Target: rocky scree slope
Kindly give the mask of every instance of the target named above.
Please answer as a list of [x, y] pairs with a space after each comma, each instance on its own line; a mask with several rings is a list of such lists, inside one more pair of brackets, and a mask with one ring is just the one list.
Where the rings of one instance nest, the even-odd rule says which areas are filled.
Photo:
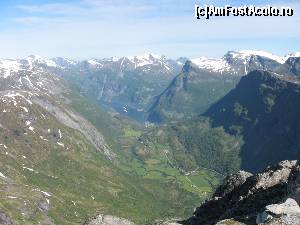
[[[105, 160], [113, 160], [115, 155], [106, 143], [102, 134], [87, 120], [71, 108], [69, 101], [65, 96], [70, 90], [63, 80], [37, 66], [31, 61], [19, 63], [10, 59], [1, 69], [0, 76], [0, 188], [1, 201], [0, 205], [1, 217], [1, 224], [31, 224], [40, 223], [44, 224], [65, 223], [62, 208], [67, 206], [68, 197], [61, 197], [65, 194], [74, 195], [74, 189], [67, 187], [65, 182], [71, 182], [63, 176], [68, 174], [76, 178], [76, 174], [68, 173], [67, 164], [61, 164], [64, 160], [68, 161], [68, 167], [72, 169], [71, 163], [78, 163], [79, 154], [75, 153], [77, 149], [81, 149], [81, 154], [97, 154]], [[78, 172], [82, 170], [83, 166], [78, 166]], [[76, 212], [75, 218], [81, 214]]]
[[[46, 71], [41, 67], [37, 66], [39, 61], [31, 61], [29, 57], [27, 64], [23, 62], [23, 64], [11, 61], [11, 65], [5, 68], [2, 68], [0, 87], [3, 108], [2, 113], [11, 113], [4, 108], [13, 106], [17, 109], [23, 109], [23, 113], [29, 115], [31, 114], [26, 106], [37, 105], [50, 114], [63, 124], [79, 131], [95, 146], [95, 148], [107, 155], [107, 157], [113, 157], [113, 153], [109, 152], [109, 148], [105, 142], [103, 136], [96, 130], [92, 124], [91, 124], [79, 114], [71, 110], [71, 109], [68, 105], [68, 101], [65, 96], [70, 90], [65, 82], [60, 78]], [[29, 126], [30, 121], [27, 121], [27, 126]]]

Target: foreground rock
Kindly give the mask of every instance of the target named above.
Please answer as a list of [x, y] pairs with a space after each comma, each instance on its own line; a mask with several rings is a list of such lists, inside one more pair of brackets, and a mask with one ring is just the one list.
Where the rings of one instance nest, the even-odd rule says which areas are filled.
[[218, 188], [211, 200], [207, 201], [195, 210], [193, 217], [183, 222], [185, 225], [224, 224], [267, 224], [271, 225], [288, 224], [296, 225], [300, 224], [300, 210], [299, 206], [300, 192], [300, 168], [299, 161], [283, 161], [275, 166], [269, 167], [261, 173], [256, 175], [252, 175], [243, 171], [237, 173], [226, 178], [223, 185]]
[[106, 215], [100, 214], [86, 222], [85, 225], [136, 225], [130, 221], [126, 219], [120, 218], [110, 215]]

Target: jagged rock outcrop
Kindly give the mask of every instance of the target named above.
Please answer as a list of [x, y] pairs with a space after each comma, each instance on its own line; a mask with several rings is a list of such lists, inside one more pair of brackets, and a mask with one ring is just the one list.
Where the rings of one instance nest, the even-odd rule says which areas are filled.
[[185, 225], [223, 224], [228, 224], [230, 219], [230, 224], [250, 224], [263, 223], [275, 225], [278, 224], [297, 224], [292, 221], [300, 221], [299, 192], [300, 182], [300, 166], [299, 161], [282, 161], [276, 165], [269, 167], [262, 172], [256, 175], [252, 175], [243, 171], [237, 173], [226, 178], [223, 185], [218, 188], [211, 200], [205, 202], [194, 212], [194, 216], [184, 222]]
[[252, 174], [245, 171], [240, 171], [230, 176], [227, 176], [223, 182], [223, 184], [218, 187], [215, 192], [214, 197], [223, 197], [234, 190], [235, 188], [240, 186], [245, 182], [248, 177], [252, 176]]
[[87, 225], [135, 225], [134, 223], [126, 219], [116, 217], [111, 215], [107, 215], [99, 214], [84, 224]]

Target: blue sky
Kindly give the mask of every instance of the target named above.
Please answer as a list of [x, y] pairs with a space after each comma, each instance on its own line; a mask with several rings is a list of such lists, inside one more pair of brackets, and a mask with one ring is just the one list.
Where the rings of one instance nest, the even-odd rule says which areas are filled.
[[[235, 0], [159, 0], [58, 0], [6, 0], [0, 2], [0, 57], [24, 57], [30, 54], [36, 54], [47, 57], [63, 56], [78, 59], [90, 58], [94, 57], [99, 58], [113, 56], [135, 55], [150, 52], [161, 54], [174, 58], [181, 56], [194, 57], [204, 56], [215, 57], [221, 56], [228, 50], [252, 49], [269, 51], [275, 54], [284, 55], [289, 52], [300, 51], [300, 1], [296, 0], [243, 0], [239, 1]], [[244, 18], [240, 17], [216, 18], [209, 20], [195, 20], [194, 15], [194, 4], [214, 4], [222, 6], [226, 4], [241, 6], [249, 4], [260, 5], [291, 6], [295, 11], [295, 15], [291, 17], [272, 17], [258, 18], [252, 17]]]

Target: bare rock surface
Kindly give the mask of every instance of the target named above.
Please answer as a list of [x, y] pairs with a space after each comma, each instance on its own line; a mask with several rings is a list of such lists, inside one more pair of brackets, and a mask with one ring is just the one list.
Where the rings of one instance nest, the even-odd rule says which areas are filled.
[[237, 187], [241, 186], [247, 179], [248, 177], [252, 176], [252, 174], [245, 171], [240, 171], [230, 176], [227, 176], [223, 182], [223, 184], [219, 186], [215, 192], [214, 197], [223, 197], [231, 192]]
[[111, 215], [107, 215], [99, 214], [90, 220], [84, 225], [135, 225], [134, 223], [126, 219], [116, 217]]
[[291, 221], [296, 221], [298, 220], [300, 224], [300, 208], [298, 204], [294, 199], [288, 198], [286, 201], [280, 204], [274, 204], [266, 206], [264, 212], [257, 215], [256, 223], [258, 224], [271, 223], [269, 224], [275, 223], [275, 224], [280, 221], [286, 221], [289, 225], [288, 221], [293, 222]]

